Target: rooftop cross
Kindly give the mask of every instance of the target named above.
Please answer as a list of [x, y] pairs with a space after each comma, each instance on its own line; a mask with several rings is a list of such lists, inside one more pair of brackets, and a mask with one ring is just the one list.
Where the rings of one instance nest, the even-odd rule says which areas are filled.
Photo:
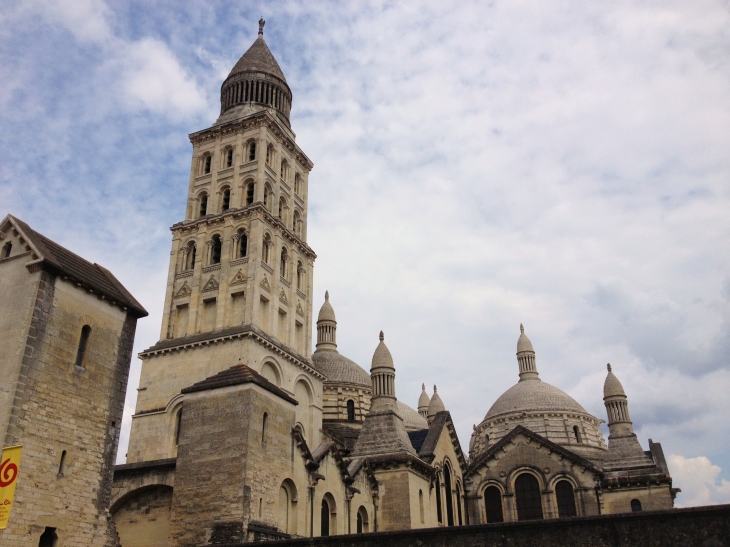
[[259, 35], [263, 35], [263, 29], [265, 24], [265, 20], [262, 18], [260, 18], [259, 23], [259, 29], [258, 33]]

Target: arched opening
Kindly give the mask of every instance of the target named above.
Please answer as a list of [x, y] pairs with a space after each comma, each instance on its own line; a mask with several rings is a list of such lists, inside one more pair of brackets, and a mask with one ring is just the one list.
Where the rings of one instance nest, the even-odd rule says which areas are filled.
[[296, 514], [297, 492], [296, 487], [291, 479], [285, 479], [280, 486], [279, 497], [279, 503], [278, 507], [279, 511], [278, 526], [280, 531], [289, 534], [296, 534], [297, 530], [297, 518]]
[[459, 483], [456, 486], [456, 498], [457, 512], [458, 520], [457, 518], [458, 525], [462, 526], [462, 511], [461, 504], [462, 498], [461, 489]]
[[577, 443], [581, 443], [582, 442], [580, 433], [579, 428], [576, 424], [574, 427], [573, 425], [573, 431], [575, 439]]
[[181, 408], [177, 411], [176, 415], [175, 428], [175, 433], [174, 437], [175, 441], [175, 445], [178, 446], [180, 437], [181, 425], [182, 412], [182, 408]]
[[281, 221], [285, 223], [286, 225], [285, 219], [286, 201], [282, 196], [279, 201], [278, 211], [278, 215]]
[[204, 156], [203, 163], [203, 174], [209, 174], [211, 171], [211, 165], [212, 157], [209, 153]]
[[88, 341], [91, 331], [91, 327], [88, 325], [84, 325], [81, 330], [80, 340], [79, 341], [76, 358], [75, 365], [79, 367], [84, 367], [84, 364]]
[[294, 186], [294, 190], [297, 195], [301, 195], [301, 177], [299, 173], [295, 173]]
[[261, 440], [262, 444], [267, 442], [267, 427], [268, 415], [266, 412], [263, 414], [262, 425], [262, 431]]
[[632, 499], [631, 502], [631, 508], [632, 512], [638, 512], [642, 511], [642, 505], [639, 499]]
[[200, 195], [199, 200], [199, 216], [201, 217], [207, 215], [208, 195], [204, 193]]
[[211, 251], [210, 264], [219, 264], [221, 260], [221, 252], [222, 244], [220, 236], [216, 234], [212, 237], [211, 241], [212, 243], [211, 247]]
[[346, 402], [347, 408], [347, 420], [351, 422], [355, 422], [355, 405], [354, 401], [351, 399]]
[[573, 486], [568, 480], [559, 480], [556, 485], [555, 490], [557, 501], [559, 517], [572, 517], [577, 515]]
[[425, 523], [425, 515], [423, 491], [419, 489], [419, 509], [420, 523], [423, 524]]
[[331, 510], [330, 505], [326, 498], [323, 498], [321, 508], [321, 536], [330, 536], [330, 530]]
[[64, 473], [65, 461], [67, 453], [67, 451], [63, 450], [61, 454], [60, 460], [59, 462], [58, 473], [57, 473], [59, 477], [62, 477]]
[[446, 506], [447, 526], [454, 526], [453, 498], [452, 485], [451, 471], [450, 467], [447, 463], [444, 467], [444, 481], [446, 501]]
[[280, 260], [280, 276], [286, 279], [287, 275], [288, 258], [288, 254], [286, 248], [282, 247], [281, 251]]
[[262, 261], [267, 264], [269, 264], [270, 258], [270, 254], [271, 238], [268, 233], [264, 235], [262, 249]]
[[269, 362], [265, 362], [262, 366], [260, 374], [274, 385], [279, 386], [280, 382], [279, 373], [274, 365]]
[[226, 152], [226, 165], [225, 163], [226, 168], [232, 167], [233, 163], [233, 150], [229, 148]]
[[294, 390], [294, 397], [299, 403], [295, 409], [295, 416], [298, 423], [301, 424], [305, 432], [313, 431], [311, 406], [313, 401], [313, 395], [307, 383], [303, 380], [299, 380], [296, 384]]
[[251, 142], [248, 147], [248, 161], [254, 161], [256, 158], [256, 144], [255, 142]]
[[272, 192], [269, 186], [265, 184], [264, 197], [264, 204], [267, 210], [271, 211], [271, 196]]
[[272, 165], [273, 159], [273, 145], [269, 144], [267, 147], [266, 154], [266, 164], [270, 166]]
[[188, 243], [188, 248], [185, 269], [190, 270], [194, 269], [196, 256], [196, 244], [192, 241]]
[[501, 491], [495, 486], [489, 486], [485, 491], [484, 498], [485, 496], [485, 502], [487, 523], [504, 522], [503, 512], [502, 497]]
[[365, 533], [369, 532], [369, 523], [367, 510], [364, 506], [360, 506], [357, 513], [356, 521], [356, 531], [358, 534]]
[[38, 547], [56, 547], [58, 539], [55, 527], [46, 527], [44, 531], [39, 540]]
[[238, 258], [242, 258], [247, 256], [247, 235], [243, 229], [239, 229], [238, 234], [238, 243], [239, 247]]
[[436, 497], [437, 517], [438, 522], [441, 523], [443, 522], [443, 516], [441, 496], [441, 483], [439, 478], [437, 478], [436, 483], [436, 491], [435, 493]]
[[300, 237], [301, 235], [301, 216], [299, 212], [300, 211], [295, 210], [293, 216], [292, 229], [295, 234]]
[[304, 285], [304, 269], [301, 261], [298, 261], [297, 266], [297, 289], [301, 291]]
[[227, 211], [230, 207], [230, 198], [231, 194], [230, 189], [225, 189], [222, 196], [222, 201], [221, 208], [222, 212], [223, 212]]
[[534, 520], [543, 518], [540, 487], [537, 479], [531, 473], [522, 473], [517, 478], [515, 482], [515, 492], [518, 516], [518, 520]]
[[246, 190], [246, 205], [250, 205], [253, 203], [254, 199], [255, 184], [252, 182], [247, 185]]
[[7, 241], [4, 245], [0, 254], [0, 258], [4, 259], [9, 257], [11, 253], [12, 249], [12, 243]]

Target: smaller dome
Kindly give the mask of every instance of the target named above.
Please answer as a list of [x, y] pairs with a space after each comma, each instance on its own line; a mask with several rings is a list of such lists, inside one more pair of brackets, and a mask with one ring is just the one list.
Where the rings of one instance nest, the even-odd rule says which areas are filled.
[[428, 407], [428, 416], [429, 418], [433, 416], [437, 413], [446, 410], [443, 402], [437, 392], [437, 387], [438, 386], [434, 385], [434, 393], [431, 398], [430, 403]]
[[404, 422], [404, 426], [407, 431], [412, 431], [428, 429], [428, 422], [416, 411], [401, 401], [397, 401], [397, 412]]
[[626, 396], [622, 385], [618, 379], [613, 373], [609, 363], [607, 366], [608, 373], [606, 379], [604, 383], [604, 398], [614, 396]]
[[315, 351], [312, 355], [312, 360], [316, 369], [327, 377], [324, 384], [355, 384], [370, 389], [372, 386], [370, 375], [361, 367], [358, 364], [344, 356], [335, 350], [320, 350]]
[[419, 410], [423, 408], [428, 408], [430, 403], [430, 399], [426, 392], [425, 388], [425, 384], [422, 384], [422, 392], [419, 398], [418, 403], [418, 408]]
[[518, 340], [517, 347], [517, 353], [523, 352], [525, 351], [529, 351], [534, 353], [534, 349], [530, 340], [524, 333], [524, 328], [522, 324], [520, 324], [520, 328], [521, 334]]
[[335, 315], [333, 308], [329, 302], [329, 295], [327, 290], [325, 296], [325, 301], [320, 310], [317, 321], [331, 321], [336, 322]]
[[383, 331], [381, 331], [379, 336], [380, 342], [374, 353], [372, 360], [372, 365], [371, 370], [377, 368], [388, 368], [395, 369], [392, 356], [388, 348], [384, 343], [384, 336]]

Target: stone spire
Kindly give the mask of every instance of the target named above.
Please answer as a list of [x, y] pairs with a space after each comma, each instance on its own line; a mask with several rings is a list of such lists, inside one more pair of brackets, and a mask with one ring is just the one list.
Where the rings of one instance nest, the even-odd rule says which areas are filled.
[[535, 352], [531, 342], [524, 332], [524, 328], [522, 324], [520, 324], [520, 331], [521, 333], [517, 345], [517, 357], [519, 368], [520, 381], [531, 380], [539, 380], [539, 375], [536, 366]]
[[423, 418], [427, 418], [428, 414], [428, 408], [430, 403], [430, 399], [426, 392], [425, 388], [425, 384], [422, 384], [422, 391], [418, 401], [418, 412]]
[[406, 453], [415, 457], [416, 453], [406, 431], [403, 419], [397, 412], [397, 402], [394, 385], [395, 369], [391, 354], [384, 342], [384, 335], [381, 330], [379, 337], [380, 341], [374, 353], [372, 361], [371, 374], [373, 392], [370, 409], [366, 417], [352, 453], [352, 457], [363, 457], [389, 454]]
[[317, 339], [316, 350], [337, 350], [336, 337], [336, 328], [337, 324], [334, 311], [329, 301], [329, 295], [327, 290], [325, 293], [325, 301], [322, 306], [319, 313], [317, 323]]
[[427, 412], [427, 418], [429, 426], [437, 413], [446, 410], [443, 402], [437, 392], [437, 387], [438, 386], [434, 385], [434, 393], [431, 399]]
[[622, 385], [612, 371], [611, 365], [607, 364], [608, 373], [604, 385], [604, 402], [607, 412], [610, 435], [629, 435], [633, 433], [633, 428], [628, 409], [628, 401]]

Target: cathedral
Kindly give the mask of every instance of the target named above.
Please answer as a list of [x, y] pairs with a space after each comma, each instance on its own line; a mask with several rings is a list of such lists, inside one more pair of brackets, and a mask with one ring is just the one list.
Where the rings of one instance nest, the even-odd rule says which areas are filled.
[[[373, 339], [373, 355], [369, 371], [337, 351], [337, 319], [329, 294], [313, 295], [315, 251], [307, 243], [309, 175], [314, 165], [297, 143], [289, 120], [293, 97], [283, 72], [264, 40], [262, 19], [257, 39], [237, 62], [221, 86], [221, 114], [211, 127], [191, 134], [192, 158], [184, 219], [172, 226], [172, 245], [159, 341], [139, 354], [143, 364], [125, 464], [116, 466], [103, 506], [108, 509], [108, 538], [87, 543], [128, 547], [186, 547], [300, 537], [321, 536], [592, 515], [672, 508], [676, 492], [660, 444], [650, 440], [645, 452], [633, 430], [625, 391], [609, 364], [603, 394], [610, 434], [606, 443], [598, 419], [567, 394], [540, 380], [535, 351], [521, 324], [516, 350], [518, 381], [494, 402], [471, 436], [467, 455], [462, 449], [450, 414], [435, 387], [430, 397], [424, 385], [414, 410], [396, 387], [396, 364], [385, 342], [395, 344], [383, 332], [362, 334]], [[118, 324], [127, 314], [133, 336], [134, 321], [147, 313], [118, 283], [109, 283]], [[119, 392], [111, 406], [113, 431], [86, 452], [107, 454], [118, 442]], [[4, 230], [32, 241], [32, 229], [8, 216]], [[8, 276], [11, 250], [0, 258], [0, 282]], [[112, 475], [110, 465], [91, 466], [103, 482]], [[0, 546], [8, 544], [0, 531]], [[316, 327], [315, 348], [310, 335]]]

